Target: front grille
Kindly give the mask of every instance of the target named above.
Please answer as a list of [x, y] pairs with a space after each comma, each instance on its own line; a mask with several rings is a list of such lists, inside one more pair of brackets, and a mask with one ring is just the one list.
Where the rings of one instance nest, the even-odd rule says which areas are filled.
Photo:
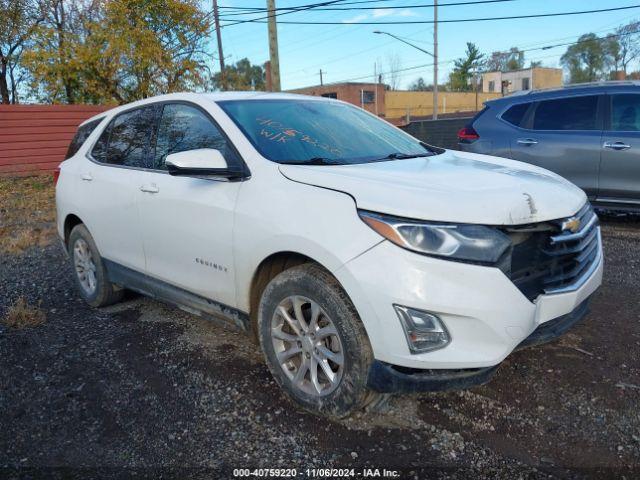
[[[588, 202], [574, 217], [522, 227], [509, 228], [508, 232], [513, 242], [509, 275], [512, 281], [528, 299], [533, 301], [537, 296], [543, 293], [551, 294], [569, 291], [578, 287], [584, 278], [590, 274], [600, 256], [600, 231], [597, 217]], [[571, 223], [579, 220], [578, 228], [570, 231]]]

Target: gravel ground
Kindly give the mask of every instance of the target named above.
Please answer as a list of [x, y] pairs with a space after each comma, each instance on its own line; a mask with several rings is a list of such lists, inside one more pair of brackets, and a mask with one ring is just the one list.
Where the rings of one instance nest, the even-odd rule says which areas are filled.
[[393, 397], [386, 405], [339, 423], [319, 419], [296, 409], [283, 395], [270, 377], [257, 348], [244, 336], [155, 301], [131, 295], [123, 304], [99, 310], [89, 309], [76, 295], [69, 267], [59, 246], [35, 247], [19, 255], [0, 254], [0, 319], [15, 300], [22, 296], [46, 312], [46, 322], [36, 327], [17, 329], [0, 326], [0, 477], [31, 478], [143, 478], [232, 478], [233, 468], [297, 468], [301, 477], [307, 468], [371, 468], [399, 470], [399, 478], [571, 478], [636, 477], [640, 476], [640, 273], [640, 223], [611, 219], [603, 223], [606, 269], [604, 284], [593, 300], [589, 317], [558, 342], [517, 352], [508, 357], [490, 384], [462, 392]]

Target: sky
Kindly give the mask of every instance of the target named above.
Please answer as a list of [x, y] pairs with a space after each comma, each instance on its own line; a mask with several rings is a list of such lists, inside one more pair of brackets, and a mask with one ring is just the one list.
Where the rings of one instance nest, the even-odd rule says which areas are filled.
[[[319, 69], [323, 70], [324, 83], [340, 82], [344, 80], [373, 81], [375, 69], [387, 72], [392, 69], [390, 58], [400, 58], [400, 68], [432, 64], [432, 58], [422, 52], [385, 35], [375, 35], [374, 30], [382, 30], [401, 37], [428, 51], [433, 49], [433, 28], [432, 24], [402, 25], [362, 25], [363, 21], [433, 21], [433, 8], [416, 8], [417, 5], [433, 5], [433, 0], [381, 0], [377, 2], [342, 7], [376, 7], [376, 10], [348, 11], [308, 11], [278, 16], [278, 20], [340, 22], [340, 25], [278, 25], [281, 80], [283, 90], [320, 84]], [[443, 4], [470, 0], [439, 0], [438, 20], [523, 15], [590, 10], [637, 5], [639, 8], [610, 12], [558, 17], [502, 20], [468, 23], [439, 23], [439, 83], [445, 83], [454, 60], [464, 55], [467, 41], [475, 43], [483, 53], [507, 50], [512, 47], [527, 49], [576, 41], [581, 34], [592, 32], [601, 36], [611, 32], [618, 26], [640, 18], [640, 1], [626, 0], [517, 0], [492, 4], [449, 6]], [[267, 24], [246, 23], [221, 28], [225, 61], [230, 64], [247, 56], [253, 64], [261, 64], [268, 60]], [[558, 67], [560, 58], [567, 46], [535, 51], [525, 53], [526, 64], [533, 60], [542, 61], [543, 66]], [[433, 66], [400, 72], [400, 88], [404, 88], [421, 76], [432, 84]], [[267, 0], [219, 0], [219, 6], [265, 7]], [[316, 2], [321, 0], [276, 0], [276, 7], [297, 6]], [[405, 7], [393, 10], [383, 8], [391, 5]], [[233, 11], [221, 8], [221, 15], [228, 14]]]

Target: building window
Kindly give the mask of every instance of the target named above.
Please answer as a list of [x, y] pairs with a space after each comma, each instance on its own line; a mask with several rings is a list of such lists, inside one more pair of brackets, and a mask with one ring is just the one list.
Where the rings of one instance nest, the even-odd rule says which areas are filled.
[[530, 88], [530, 79], [527, 77], [522, 79], [522, 90], [529, 90]]
[[375, 92], [373, 91], [363, 90], [362, 93], [362, 102], [365, 104], [371, 104], [375, 102]]
[[488, 88], [489, 92], [495, 92], [495, 81], [489, 81], [488, 84]]
[[329, 93], [325, 93], [321, 94], [321, 96], [326, 98], [337, 99], [337, 93], [335, 92], [327, 92]]

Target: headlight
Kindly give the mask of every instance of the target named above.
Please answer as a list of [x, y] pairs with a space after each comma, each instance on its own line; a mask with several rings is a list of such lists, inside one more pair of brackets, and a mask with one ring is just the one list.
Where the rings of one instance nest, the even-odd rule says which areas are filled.
[[486, 263], [496, 263], [509, 248], [511, 244], [509, 237], [495, 228], [480, 225], [435, 223], [409, 220], [370, 212], [359, 211], [360, 218], [370, 227], [385, 238], [402, 247], [423, 254], [463, 261]]

